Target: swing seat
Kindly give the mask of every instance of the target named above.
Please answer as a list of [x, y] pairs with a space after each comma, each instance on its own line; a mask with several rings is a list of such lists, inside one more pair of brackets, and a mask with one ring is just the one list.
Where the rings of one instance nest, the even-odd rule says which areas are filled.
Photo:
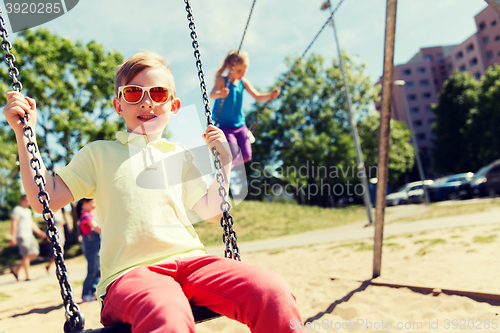
[[[211, 320], [216, 318], [221, 317], [221, 315], [205, 307], [192, 306], [192, 311], [196, 324]], [[115, 325], [93, 330], [87, 330], [81, 331], [84, 333], [98, 332], [101, 333], [131, 333], [131, 325], [126, 323], [121, 323]]]

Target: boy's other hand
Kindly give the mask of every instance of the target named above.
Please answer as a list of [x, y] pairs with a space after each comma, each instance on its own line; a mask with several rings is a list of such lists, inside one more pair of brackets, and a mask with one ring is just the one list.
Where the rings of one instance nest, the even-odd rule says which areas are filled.
[[211, 149], [215, 146], [220, 155], [219, 156], [221, 160], [225, 160], [229, 159], [232, 160], [232, 155], [226, 138], [222, 130], [217, 127], [213, 125], [209, 125], [207, 129], [205, 134], [202, 135], [203, 138], [207, 143], [210, 149]]
[[13, 129], [16, 133], [20, 133], [23, 128], [23, 124], [19, 117], [25, 117], [26, 113], [30, 115], [30, 119], [28, 123], [33, 127], [36, 123], [36, 103], [34, 99], [24, 96], [19, 92], [11, 91], [6, 94], [7, 98], [7, 103], [4, 109], [4, 114], [8, 123]]
[[276, 88], [273, 90], [272, 90], [271, 94], [271, 98], [274, 99], [276, 99], [280, 94], [280, 89]]

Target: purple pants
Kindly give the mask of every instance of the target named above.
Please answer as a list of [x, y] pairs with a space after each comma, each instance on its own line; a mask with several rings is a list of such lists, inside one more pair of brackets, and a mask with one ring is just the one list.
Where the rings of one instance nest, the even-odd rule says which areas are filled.
[[237, 166], [252, 159], [252, 155], [251, 144], [248, 138], [247, 134], [248, 130], [247, 126], [244, 125], [240, 127], [232, 127], [220, 126], [220, 128], [224, 133], [226, 137], [230, 147], [233, 158], [233, 166]]

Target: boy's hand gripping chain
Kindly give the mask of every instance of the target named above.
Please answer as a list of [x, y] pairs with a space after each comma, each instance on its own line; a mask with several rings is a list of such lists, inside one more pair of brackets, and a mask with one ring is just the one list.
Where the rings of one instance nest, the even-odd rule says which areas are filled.
[[[23, 118], [20, 118], [24, 125], [23, 134], [29, 141], [26, 146], [27, 150], [32, 156], [30, 162], [30, 166], [36, 173], [34, 180], [39, 189], [38, 199], [44, 208], [42, 215], [47, 224], [47, 238], [51, 241], [56, 265], [56, 275], [60, 285], [61, 293], [65, 309], [66, 321], [64, 325], [64, 332], [68, 333], [84, 329], [84, 317], [73, 299], [71, 286], [68, 281], [67, 276], [67, 268], [64, 262], [63, 255], [63, 250], [58, 241], [57, 236], [58, 232], [54, 224], [53, 213], [49, 207], [50, 198], [44, 187], [46, 182], [42, 174], [40, 173], [41, 165], [39, 160], [35, 155], [38, 150], [36, 142], [32, 140], [35, 131], [28, 125], [29, 115]], [[13, 79], [12, 89], [18, 92], [22, 91], [22, 83], [18, 80], [19, 70], [14, 66], [15, 58], [10, 51], [12, 47], [11, 43], [7, 40], [8, 32], [5, 28], [5, 21], [1, 15], [2, 11], [0, 7], [0, 32], [2, 36], [1, 48], [6, 52], [4, 59], [9, 67], [8, 74]]]
[[[224, 230], [223, 237], [223, 241], [226, 247], [225, 252], [225, 257], [230, 259], [241, 260], [237, 243], [237, 237], [235, 232], [233, 229], [233, 219], [229, 212], [231, 205], [226, 199], [227, 195], [227, 191], [223, 185], [224, 177], [221, 170], [222, 168], [222, 163], [219, 158], [219, 153], [214, 146], [212, 152], [215, 158], [214, 165], [216, 169], [216, 178], [220, 186], [219, 189], [219, 195], [221, 196], [222, 200], [220, 207], [223, 213], [220, 223]], [[199, 49], [199, 44], [197, 40], [197, 35], [195, 29], [195, 25], [190, 4], [190, 0], [184, 0], [186, 5], [187, 17], [189, 21], [189, 27], [191, 31], [192, 45], [194, 49], [194, 54], [198, 71], [198, 76], [205, 109], [205, 115], [207, 119], [207, 126], [213, 124], [212, 119], [212, 114], [208, 97], [207, 92]]]

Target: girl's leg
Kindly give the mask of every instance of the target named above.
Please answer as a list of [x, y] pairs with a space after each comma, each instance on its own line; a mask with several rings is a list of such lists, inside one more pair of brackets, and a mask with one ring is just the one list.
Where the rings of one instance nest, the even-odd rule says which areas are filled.
[[189, 258], [178, 260], [179, 266], [179, 276], [177, 280], [180, 284], [185, 294], [192, 304], [206, 306], [214, 311], [245, 324], [255, 333], [264, 333], [303, 332], [298, 325], [301, 321], [296, 301], [284, 279], [273, 271], [264, 269], [241, 262], [215, 256], [204, 256], [206, 257]]
[[236, 138], [238, 142], [238, 146], [240, 147], [242, 156], [244, 162], [246, 162], [250, 161], [252, 157], [252, 153], [251, 144], [247, 134], [249, 130], [248, 130], [247, 126], [241, 126], [235, 134]]
[[162, 275], [152, 271], [148, 266], [141, 266], [131, 270], [114, 282], [109, 289], [104, 300], [104, 304], [101, 314], [101, 322], [105, 327], [116, 323], [123, 322], [131, 324], [133, 333], [164, 333], [195, 332], [194, 320], [189, 302], [179, 285], [169, 274], [175, 275], [175, 269], [165, 270]]
[[242, 157], [240, 153], [240, 149], [238, 144], [238, 140], [235, 134], [236, 128], [220, 126], [220, 128], [224, 133], [229, 144], [231, 152], [233, 156], [233, 167], [239, 165], [243, 163], [243, 161]]
[[96, 282], [96, 277], [100, 276], [99, 255], [100, 244], [99, 239], [95, 237], [93, 232], [93, 234], [87, 236], [83, 236], [82, 244], [84, 253], [88, 263], [87, 270], [87, 275], [84, 281], [83, 285], [82, 298], [86, 295], [91, 295], [95, 294]]

